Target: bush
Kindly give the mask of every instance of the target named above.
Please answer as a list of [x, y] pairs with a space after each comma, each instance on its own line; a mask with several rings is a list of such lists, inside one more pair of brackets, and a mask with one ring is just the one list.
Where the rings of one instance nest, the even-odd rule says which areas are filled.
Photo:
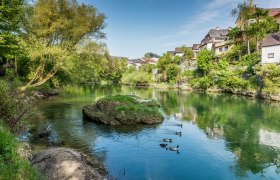
[[127, 73], [123, 76], [122, 81], [122, 83], [130, 85], [143, 86], [148, 86], [150, 82], [151, 83], [153, 82], [152, 80], [152, 76], [146, 72], [140, 71], [135, 71], [131, 73]]
[[0, 121], [0, 124], [0, 157], [0, 179], [14, 179], [12, 180], [22, 179], [31, 180], [40, 179], [39, 176], [38, 172], [34, 169], [32, 168], [28, 160], [28, 155], [29, 157], [30, 152], [25, 149], [27, 149], [25, 144], [21, 143], [19, 143], [13, 135], [5, 128], [3, 126]]
[[235, 74], [233, 72], [227, 71], [222, 72], [224, 73], [219, 74], [217, 82], [218, 87], [219, 87], [225, 90], [229, 90], [230, 91], [236, 89], [246, 89], [248, 85], [249, 81], [244, 80], [244, 79], [239, 77]]
[[12, 132], [16, 132], [18, 129], [21, 122], [21, 120], [25, 118], [25, 116], [30, 108], [30, 102], [28, 102], [23, 94], [20, 94], [16, 92], [11, 93], [10, 89], [6, 82], [0, 80], [0, 117], [7, 126]]
[[254, 71], [256, 75], [255, 78], [256, 83], [257, 83], [261, 90], [263, 90], [269, 92], [274, 92], [272, 93], [279, 91], [280, 85], [280, 67], [274, 64], [269, 64], [267, 65], [262, 65], [264, 66], [259, 65], [255, 67]]
[[200, 51], [197, 57], [197, 62], [198, 70], [202, 72], [202, 74], [206, 75], [210, 70], [212, 66], [213, 60], [214, 62], [214, 53], [212, 51], [208, 51], [207, 49]]
[[174, 83], [177, 79], [180, 73], [180, 69], [178, 65], [174, 64], [170, 64], [169, 66], [168, 64], [166, 71], [167, 81], [170, 83]]
[[201, 77], [195, 78], [190, 81], [190, 85], [195, 88], [200, 89], [206, 90], [210, 87], [214, 85], [214, 78], [207, 76], [203, 76], [205, 77]]

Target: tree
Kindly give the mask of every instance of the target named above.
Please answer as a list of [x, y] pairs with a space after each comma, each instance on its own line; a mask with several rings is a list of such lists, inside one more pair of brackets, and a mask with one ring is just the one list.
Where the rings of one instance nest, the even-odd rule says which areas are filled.
[[5, 73], [5, 69], [13, 63], [15, 63], [16, 56], [20, 53], [18, 43], [19, 39], [17, 35], [18, 35], [20, 28], [20, 23], [22, 20], [24, 0], [3, 0], [1, 1], [0, 2], [0, 70], [0, 74], [4, 75]]
[[98, 12], [93, 6], [82, 4], [78, 4], [76, 0], [38, 0], [29, 10], [26, 15], [27, 19], [24, 28], [25, 33], [24, 37], [27, 53], [30, 57], [35, 72], [31, 74], [31, 77], [29, 83], [21, 89], [29, 87], [36, 87], [46, 82], [51, 78], [59, 71], [63, 69], [70, 58], [70, 56], [76, 45], [85, 39], [90, 37], [95, 38], [103, 38], [105, 34], [101, 31], [105, 26], [104, 21], [105, 17], [104, 14]]
[[272, 17], [268, 15], [268, 10], [267, 10], [260, 8], [256, 8], [256, 12], [253, 15], [256, 21], [256, 22], [253, 23], [248, 25], [246, 28], [246, 30], [248, 33], [249, 34], [256, 39], [257, 45], [256, 44], [257, 51], [259, 50], [260, 42], [261, 40], [269, 34], [274, 33], [279, 31], [279, 25], [276, 20]]
[[198, 70], [204, 75], [206, 75], [209, 71], [211, 68], [212, 64], [214, 60], [214, 53], [211, 51], [207, 51], [209, 50], [205, 49], [201, 51], [200, 51], [197, 57], [197, 62]]
[[127, 70], [127, 66], [126, 59], [122, 58], [122, 59], [115, 58], [111, 58], [109, 54], [107, 52], [105, 56], [107, 58], [108, 62], [108, 67], [106, 71], [106, 80], [109, 82], [115, 83], [119, 83], [120, 82], [124, 72]]
[[[254, 11], [254, 7], [249, 4], [250, 2], [243, 1], [245, 2], [243, 3], [238, 4], [237, 8], [236, 8], [232, 10], [232, 14], [233, 16], [237, 16], [237, 23], [241, 31], [241, 36], [246, 35], [245, 37], [247, 42], [247, 46], [248, 54], [250, 54], [250, 36], [253, 34], [250, 31], [246, 30], [246, 28], [248, 24], [248, 20], [251, 18], [252, 18]], [[242, 33], [245, 29], [245, 33], [243, 35]]]
[[150, 52], [149, 53], [145, 53], [144, 57], [147, 58], [160, 58], [160, 56], [154, 53]]
[[166, 71], [167, 81], [170, 83], [172, 83], [176, 81], [179, 76], [180, 72], [180, 69], [178, 65], [174, 64], [169, 64], [167, 67]]
[[108, 61], [105, 56], [105, 54], [107, 51], [106, 45], [101, 43], [97, 43], [91, 40], [89, 40], [84, 43], [78, 46], [77, 52], [78, 52], [73, 58], [72, 66], [70, 68], [70, 73], [74, 81], [79, 83], [98, 82], [106, 78], [105, 75], [106, 70], [108, 67]]
[[193, 53], [191, 49], [185, 46], [180, 47], [182, 48], [183, 52], [184, 53], [183, 58], [188, 61], [188, 62], [190, 66], [190, 62], [193, 55]]
[[172, 63], [172, 58], [170, 54], [168, 53], [165, 54], [161, 57], [157, 63], [157, 66], [159, 70], [159, 72], [163, 72], [165, 71], [168, 64]]
[[[278, 32], [279, 30], [279, 25], [274, 18], [269, 16], [268, 14], [268, 10], [256, 7], [252, 5], [253, 1], [249, 1], [251, 2], [245, 2], [241, 4], [239, 4], [237, 8], [232, 11], [232, 15], [236, 15], [238, 18], [237, 22], [238, 20], [239, 27], [235, 28], [232, 29], [229, 33], [229, 37], [234, 39], [234, 41], [237, 36], [242, 36], [242, 32], [245, 36], [246, 34], [247, 44], [247, 49], [249, 55], [251, 52], [250, 44], [250, 40], [254, 39], [256, 44], [256, 49], [259, 50], [260, 42], [266, 36], [271, 33]], [[253, 20], [255, 21], [250, 22], [249, 19]]]

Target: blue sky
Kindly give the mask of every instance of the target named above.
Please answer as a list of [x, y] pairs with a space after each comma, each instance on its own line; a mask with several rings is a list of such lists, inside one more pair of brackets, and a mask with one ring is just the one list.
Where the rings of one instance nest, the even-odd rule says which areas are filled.
[[[107, 25], [104, 31], [107, 37], [105, 41], [111, 54], [113, 55], [134, 58], [142, 57], [147, 52], [153, 52], [161, 55], [167, 51], [183, 45], [190, 46], [195, 43], [199, 43], [207, 33], [209, 29], [217, 27], [224, 28], [233, 27], [234, 25], [235, 18], [230, 15], [231, 10], [239, 3], [244, 1], [242, 0], [80, 0], [87, 4], [91, 4], [96, 7], [99, 11], [104, 13], [107, 17], [106, 21]], [[255, 0], [255, 4], [261, 7], [280, 7], [280, 0]]]

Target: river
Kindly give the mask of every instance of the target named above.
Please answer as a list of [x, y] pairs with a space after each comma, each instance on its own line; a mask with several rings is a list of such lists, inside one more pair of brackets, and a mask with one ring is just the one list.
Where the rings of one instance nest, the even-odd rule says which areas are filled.
[[[196, 93], [180, 91], [147, 89], [124, 86], [96, 86], [71, 86], [63, 88], [61, 95], [43, 102], [38, 105], [40, 116], [32, 121], [32, 128], [38, 129], [44, 126], [51, 126], [51, 133], [48, 142], [54, 141], [58, 142], [64, 141], [66, 147], [70, 147], [89, 155], [94, 156], [106, 166], [111, 177], [115, 179], [139, 180], [150, 179], [161, 180], [208, 179], [280, 179], [280, 104], [250, 99], [233, 95]], [[150, 126], [111, 126], [99, 125], [83, 120], [82, 115], [82, 106], [94, 101], [96, 97], [115, 94], [131, 94], [132, 92], [143, 98], [153, 98], [158, 100], [162, 106], [161, 110], [165, 118], [162, 124]], [[172, 146], [179, 146], [179, 153], [173, 152], [159, 146], [163, 138], [173, 138]], [[32, 142], [35, 147], [45, 148], [46, 142], [40, 140]], [[182, 136], [175, 135], [178, 131], [182, 132]], [[183, 127], [176, 126], [182, 123]]]

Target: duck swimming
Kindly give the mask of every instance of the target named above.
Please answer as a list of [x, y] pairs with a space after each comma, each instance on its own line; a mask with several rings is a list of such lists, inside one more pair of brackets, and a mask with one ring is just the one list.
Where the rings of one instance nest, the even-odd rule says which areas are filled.
[[166, 142], [170, 142], [171, 144], [172, 140], [173, 139], [165, 138], [164, 138], [163, 141]]
[[165, 148], [165, 147], [169, 145], [167, 144], [160, 144], [161, 147]]
[[182, 132], [177, 132], [174, 134], [181, 136], [182, 136]]
[[178, 147], [169, 147], [169, 150], [174, 151], [179, 151], [179, 145], [176, 146]]
[[178, 124], [176, 125], [182, 128], [183, 126], [183, 124]]

